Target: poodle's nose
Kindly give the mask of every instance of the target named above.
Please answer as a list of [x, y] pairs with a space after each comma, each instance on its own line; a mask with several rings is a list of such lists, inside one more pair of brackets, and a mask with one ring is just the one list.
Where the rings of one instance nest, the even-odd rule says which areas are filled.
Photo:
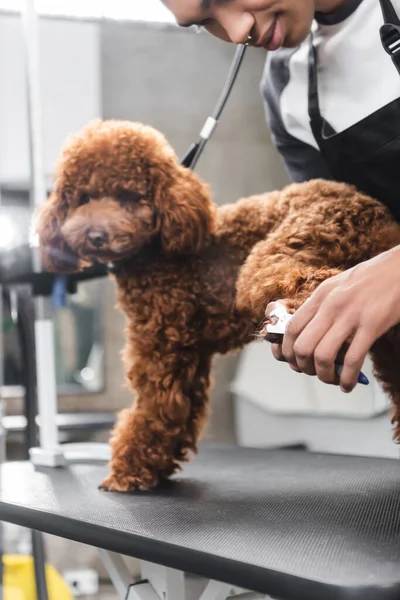
[[95, 248], [100, 248], [106, 243], [107, 239], [107, 237], [105, 233], [101, 231], [97, 230], [93, 230], [88, 233], [88, 239], [91, 245]]

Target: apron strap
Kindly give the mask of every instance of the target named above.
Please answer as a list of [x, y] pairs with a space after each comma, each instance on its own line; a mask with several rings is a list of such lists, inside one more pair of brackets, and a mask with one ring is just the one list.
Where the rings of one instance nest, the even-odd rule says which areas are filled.
[[320, 110], [318, 88], [317, 63], [317, 53], [314, 44], [313, 35], [310, 31], [309, 38], [309, 50], [308, 73], [308, 110], [311, 129], [315, 139], [320, 149], [325, 139], [331, 137], [336, 133], [332, 126], [322, 117]]
[[380, 29], [380, 35], [382, 44], [385, 51], [390, 55], [395, 66], [400, 75], [400, 20], [390, 0], [379, 0], [380, 3], [384, 21], [384, 25]]
[[308, 83], [308, 108], [310, 120], [314, 117], [320, 118], [319, 101], [318, 93], [317, 74], [317, 61], [316, 50], [314, 46], [312, 33], [310, 33], [309, 38]]
[[385, 24], [391, 24], [400, 25], [400, 20], [396, 13], [395, 9], [389, 0], [379, 0]]

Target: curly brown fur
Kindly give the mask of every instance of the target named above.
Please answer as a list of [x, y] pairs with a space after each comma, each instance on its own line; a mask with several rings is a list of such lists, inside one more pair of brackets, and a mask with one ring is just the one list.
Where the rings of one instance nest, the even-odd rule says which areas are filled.
[[[127, 382], [136, 395], [133, 407], [122, 412], [111, 439], [112, 456], [109, 476], [103, 483], [103, 489], [124, 491], [150, 488], [175, 472], [196, 448], [207, 414], [210, 368], [213, 355], [239, 349], [252, 340], [269, 302], [283, 298], [292, 309], [297, 308], [322, 281], [399, 243], [400, 229], [383, 206], [346, 185], [318, 180], [303, 184], [293, 184], [282, 191], [251, 197], [217, 209], [211, 201], [208, 188], [190, 171], [180, 166], [172, 150], [159, 132], [137, 123], [97, 120], [67, 142], [58, 165], [54, 192], [38, 216], [37, 227], [45, 266], [52, 271], [77, 271], [93, 260], [114, 263], [119, 305], [127, 316], [126, 345], [123, 353]], [[400, 395], [400, 380], [385, 368], [386, 346], [380, 353], [377, 345], [377, 370], [393, 397]]]

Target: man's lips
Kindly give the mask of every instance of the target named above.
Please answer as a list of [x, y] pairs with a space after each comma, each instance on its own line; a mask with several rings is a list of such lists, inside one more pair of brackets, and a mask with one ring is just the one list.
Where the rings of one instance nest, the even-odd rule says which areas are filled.
[[264, 35], [260, 37], [258, 41], [255, 45], [257, 47], [262, 47], [270, 51], [276, 50], [282, 46], [284, 42], [285, 37], [285, 33], [284, 24], [280, 18], [280, 14], [277, 14], [271, 26]]
[[257, 47], [264, 47], [268, 44], [271, 39], [273, 35], [277, 19], [276, 15], [272, 24], [266, 32], [260, 37], [255, 45]]

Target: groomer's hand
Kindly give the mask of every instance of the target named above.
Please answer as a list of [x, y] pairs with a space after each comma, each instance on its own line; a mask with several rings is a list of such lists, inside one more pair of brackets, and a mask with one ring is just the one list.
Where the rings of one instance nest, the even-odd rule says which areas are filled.
[[[289, 324], [283, 339], [282, 346], [273, 344], [272, 350], [276, 359], [287, 361], [294, 370], [318, 377], [324, 383], [339, 384], [344, 392], [350, 392], [356, 386], [359, 373], [367, 354], [374, 342], [392, 327], [400, 322], [400, 246], [399, 246], [324, 282], [298, 310]], [[340, 352], [345, 353], [343, 370], [339, 381], [335, 373], [334, 361]], [[272, 309], [270, 304], [267, 313]]]

